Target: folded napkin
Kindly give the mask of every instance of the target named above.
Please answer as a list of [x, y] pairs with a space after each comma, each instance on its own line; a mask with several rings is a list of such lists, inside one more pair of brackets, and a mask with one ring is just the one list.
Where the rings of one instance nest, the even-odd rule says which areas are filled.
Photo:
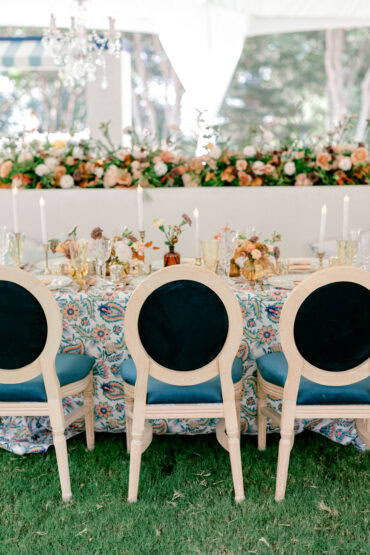
[[303, 271], [312, 270], [312, 263], [307, 260], [299, 260], [292, 262], [289, 263], [289, 270], [290, 272], [299, 271]]

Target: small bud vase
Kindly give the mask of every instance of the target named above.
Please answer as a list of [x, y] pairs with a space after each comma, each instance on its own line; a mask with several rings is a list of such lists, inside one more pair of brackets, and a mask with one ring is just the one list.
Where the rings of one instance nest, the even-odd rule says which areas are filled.
[[169, 252], [164, 254], [164, 265], [165, 267], [174, 265], [179, 264], [180, 264], [180, 254], [174, 251], [174, 245], [170, 245], [169, 248]]

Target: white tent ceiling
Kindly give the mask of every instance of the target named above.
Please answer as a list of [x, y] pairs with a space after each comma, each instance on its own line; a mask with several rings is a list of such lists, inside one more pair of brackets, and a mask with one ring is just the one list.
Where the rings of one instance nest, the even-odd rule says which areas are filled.
[[[186, 91], [188, 104], [202, 110], [207, 109], [210, 119], [215, 115], [223, 98], [240, 55], [245, 37], [263, 34], [333, 28], [370, 27], [370, 0], [87, 0], [87, 25], [92, 28], [107, 29], [109, 15], [115, 18], [117, 29], [128, 31], [158, 33], [164, 47]], [[58, 27], [69, 26], [72, 0], [2, 0], [0, 26], [10, 26], [47, 27], [51, 12], [56, 15]]]

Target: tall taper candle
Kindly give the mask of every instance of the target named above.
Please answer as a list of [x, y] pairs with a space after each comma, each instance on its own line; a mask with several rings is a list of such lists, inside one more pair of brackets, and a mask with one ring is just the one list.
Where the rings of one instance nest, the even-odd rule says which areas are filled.
[[349, 203], [350, 199], [348, 195], [345, 195], [343, 201], [343, 240], [348, 240], [349, 232]]
[[201, 255], [200, 247], [199, 230], [199, 211], [196, 207], [193, 212], [195, 231], [195, 257], [200, 259]]
[[137, 189], [137, 201], [138, 221], [138, 230], [140, 231], [144, 231], [143, 214], [143, 189], [139, 183], [139, 185]]
[[18, 233], [19, 231], [18, 207], [18, 188], [13, 186], [12, 191], [12, 199], [13, 215], [13, 219], [14, 233]]
[[39, 201], [40, 211], [41, 226], [42, 242], [45, 245], [48, 241], [47, 237], [46, 222], [45, 205], [45, 201], [43, 197], [41, 197]]
[[320, 227], [319, 240], [319, 246], [318, 250], [319, 254], [324, 252], [324, 248], [325, 232], [326, 228], [327, 208], [325, 204], [322, 206], [321, 213]]

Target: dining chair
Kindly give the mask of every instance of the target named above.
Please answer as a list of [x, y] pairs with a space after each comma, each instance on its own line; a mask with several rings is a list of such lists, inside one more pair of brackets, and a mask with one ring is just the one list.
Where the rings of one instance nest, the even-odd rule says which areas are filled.
[[[93, 366], [95, 358], [85, 355], [57, 354], [62, 335], [62, 319], [58, 304], [52, 294], [40, 280], [24, 271], [14, 267], [0, 266], [0, 416], [48, 416], [50, 420], [58, 467], [63, 500], [68, 501], [72, 496], [71, 491], [65, 428], [82, 417], [85, 419], [87, 446], [90, 451], [94, 448]], [[67, 416], [64, 415], [62, 398], [82, 393], [84, 397], [84, 405]]]
[[[276, 501], [284, 500], [290, 456], [294, 441], [294, 419], [325, 418], [356, 418], [360, 436], [370, 446], [369, 424], [370, 420], [370, 330], [369, 326], [370, 304], [370, 273], [358, 268], [341, 266], [315, 272], [294, 289], [282, 309], [279, 327], [282, 351], [264, 355], [257, 359], [258, 375], [257, 379], [258, 397], [258, 448], [263, 451], [266, 447], [266, 426], [268, 418], [280, 428], [280, 434], [275, 497]], [[281, 416], [267, 404], [267, 396], [282, 400]]]
[[130, 298], [125, 315], [124, 336], [131, 358], [124, 360], [121, 366], [121, 373], [123, 378], [126, 409], [126, 425], [127, 449], [130, 455], [128, 502], [137, 501], [141, 456], [152, 440], [151, 419], [192, 418], [220, 418], [216, 428], [216, 436], [221, 445], [229, 452], [236, 502], [241, 502], [244, 498], [240, 445], [240, 402], [242, 390], [242, 362], [236, 355], [242, 339], [242, 315], [238, 301], [230, 287], [220, 278], [213, 273], [198, 266], [176, 265], [156, 272], [141, 283]]

